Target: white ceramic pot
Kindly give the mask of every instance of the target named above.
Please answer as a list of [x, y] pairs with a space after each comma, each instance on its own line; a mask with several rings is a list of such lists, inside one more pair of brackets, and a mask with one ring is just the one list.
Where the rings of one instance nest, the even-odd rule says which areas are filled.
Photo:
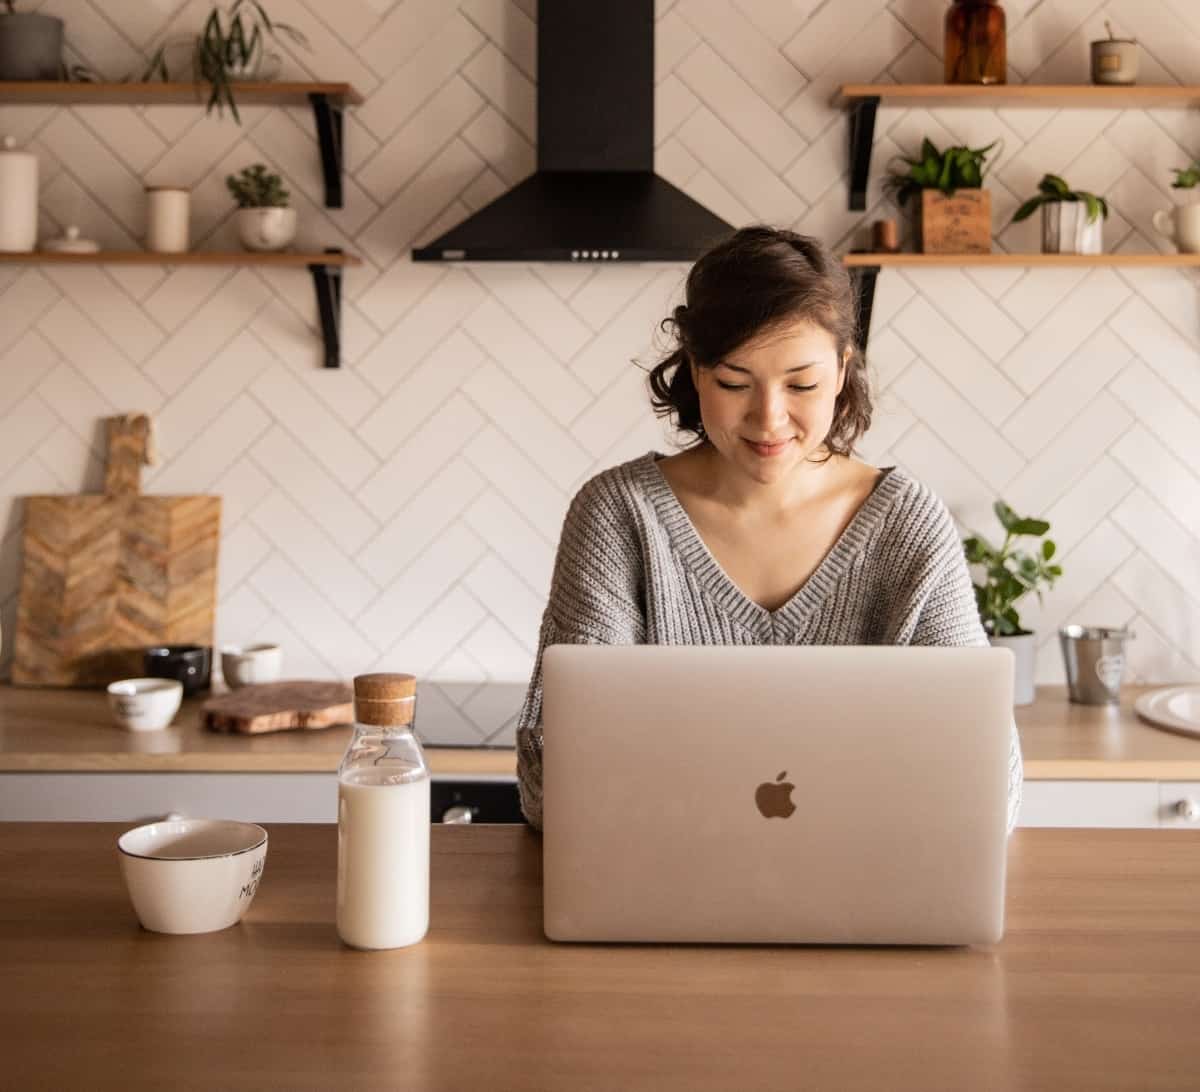
[[5, 136], [0, 151], [0, 252], [32, 252], [36, 246], [38, 219], [38, 161], [35, 155], [17, 150], [14, 137]]
[[266, 830], [255, 824], [226, 820], [200, 819], [174, 819], [145, 825], [126, 832], [117, 840], [121, 869], [136, 915], [145, 929], [162, 933], [191, 934], [215, 931], [234, 925], [251, 905], [263, 872], [268, 841]]
[[1029, 705], [1035, 700], [1035, 687], [1034, 682], [1036, 654], [1036, 636], [1032, 632], [1010, 636], [989, 636], [989, 643], [994, 647], [1009, 648], [1015, 656], [1013, 705]]
[[167, 728], [180, 707], [183, 690], [181, 681], [171, 679], [144, 677], [115, 681], [106, 688], [111, 713], [115, 722], [128, 731], [151, 731]]
[[1042, 250], [1048, 254], [1101, 254], [1103, 247], [1103, 216], [1098, 216], [1094, 221], [1089, 221], [1087, 205], [1083, 202], [1050, 202], [1042, 205]]
[[296, 209], [287, 208], [248, 208], [237, 210], [237, 223], [240, 239], [246, 248], [253, 251], [275, 251], [287, 246], [295, 236], [297, 221]]
[[1156, 230], [1176, 244], [1181, 253], [1200, 253], [1200, 202], [1180, 206], [1168, 211], [1158, 211], [1153, 214], [1152, 221]]
[[231, 689], [277, 681], [282, 672], [283, 652], [279, 645], [271, 644], [256, 644], [249, 646], [224, 646], [221, 655], [222, 673], [227, 686]]

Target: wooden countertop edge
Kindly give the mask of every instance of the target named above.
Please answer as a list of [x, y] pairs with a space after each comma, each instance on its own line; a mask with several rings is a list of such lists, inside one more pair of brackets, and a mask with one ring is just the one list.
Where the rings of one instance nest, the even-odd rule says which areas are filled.
[[[341, 755], [253, 754], [205, 754], [199, 753], [167, 754], [91, 753], [66, 754], [55, 753], [0, 754], [0, 772], [49, 773], [258, 773], [263, 774], [334, 773]], [[434, 775], [477, 776], [515, 776], [516, 764], [515, 751], [510, 749], [484, 750], [426, 747], [425, 753]]]
[[[174, 755], [25, 753], [0, 755], [0, 773], [257, 773], [262, 774], [335, 773], [338, 756], [268, 755], [218, 755], [186, 754]], [[1161, 760], [1149, 761], [1087, 760], [1025, 760], [1025, 780], [1150, 781], [1200, 780], [1200, 758], [1194, 761]], [[508, 750], [488, 751], [426, 748], [426, 754], [434, 776], [515, 776], [516, 766], [515, 752]]]

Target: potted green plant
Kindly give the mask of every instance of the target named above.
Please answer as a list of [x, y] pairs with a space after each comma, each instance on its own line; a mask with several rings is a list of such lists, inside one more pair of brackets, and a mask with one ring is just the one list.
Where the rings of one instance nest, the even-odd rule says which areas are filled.
[[919, 158], [898, 157], [906, 169], [890, 169], [884, 188], [893, 193], [898, 204], [904, 206], [911, 197], [921, 195], [917, 210], [917, 236], [923, 253], [988, 253], [991, 249], [991, 210], [990, 193], [983, 188], [987, 157], [996, 142], [975, 150], [965, 146], [953, 146], [941, 151], [926, 137]]
[[289, 244], [295, 235], [297, 218], [296, 211], [288, 206], [290, 194], [284, 187], [280, 176], [259, 162], [226, 179], [226, 186], [238, 204], [237, 223], [240, 239], [247, 249], [255, 251], [272, 251], [281, 249]]
[[39, 13], [20, 13], [16, 11], [15, 0], [0, 0], [3, 9], [0, 13], [0, 80], [12, 81], [31, 80], [60, 80], [62, 73], [63, 21], [56, 17]]
[[[1180, 251], [1186, 253], [1200, 253], [1200, 202], [1192, 201], [1169, 210], [1157, 211], [1153, 214], [1152, 221], [1156, 230], [1174, 242]], [[1192, 191], [1200, 182], [1200, 160], [1195, 160], [1186, 168], [1174, 168], [1175, 179], [1171, 188]]]
[[1039, 184], [1037, 194], [1027, 200], [1017, 209], [1012, 218], [1013, 224], [1029, 218], [1038, 208], [1042, 210], [1042, 253], [1099, 254], [1103, 248], [1103, 221], [1109, 214], [1108, 204], [1105, 199], [1089, 192], [1072, 190], [1062, 177], [1047, 172]]
[[[260, 0], [235, 0], [227, 6], [215, 4], [197, 37], [189, 38], [193, 78], [211, 84], [207, 110], [210, 114], [215, 109], [221, 117], [226, 105], [239, 125], [241, 120], [234, 94], [234, 84], [239, 81], [272, 79], [277, 73], [281, 62], [278, 54], [267, 52], [267, 39], [279, 42], [285, 39], [305, 49], [309, 48], [308, 40], [297, 27], [272, 19]], [[167, 42], [158, 48], [148, 62], [142, 80], [150, 80], [156, 77], [168, 82], [171, 78], [167, 56], [174, 42]]]
[[1011, 648], [1016, 659], [1014, 704], [1030, 704], [1034, 699], [1035, 634], [1022, 627], [1016, 604], [1031, 591], [1041, 600], [1043, 586], [1049, 589], [1062, 574], [1062, 568], [1052, 561], [1056, 552], [1056, 543], [1046, 538], [1033, 553], [1017, 548], [1018, 539], [1043, 538], [1051, 526], [1046, 520], [1020, 516], [1002, 500], [996, 500], [993, 509], [1006, 535], [998, 548], [977, 532], [963, 541], [966, 560], [982, 572], [982, 580], [973, 583], [980, 618], [991, 645]]

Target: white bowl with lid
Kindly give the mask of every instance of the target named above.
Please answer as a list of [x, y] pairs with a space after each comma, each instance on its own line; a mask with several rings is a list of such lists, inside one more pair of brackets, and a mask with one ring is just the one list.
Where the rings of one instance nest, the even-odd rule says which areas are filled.
[[122, 873], [137, 917], [146, 930], [163, 933], [192, 934], [221, 930], [236, 924], [251, 905], [263, 873], [268, 843], [267, 830], [256, 824], [220, 819], [170, 819], [134, 828], [119, 837], [117, 844]]

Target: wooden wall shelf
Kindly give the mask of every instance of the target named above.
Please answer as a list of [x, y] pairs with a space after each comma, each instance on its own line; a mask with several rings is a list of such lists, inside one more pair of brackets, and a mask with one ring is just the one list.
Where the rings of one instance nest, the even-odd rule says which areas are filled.
[[1103, 254], [1099, 255], [994, 253], [982, 254], [864, 253], [845, 254], [843, 263], [851, 268], [978, 266], [1009, 267], [1016, 266], [1039, 267], [1060, 266], [1111, 267], [1200, 267], [1200, 254]]
[[1111, 254], [1091, 255], [993, 252], [988, 254], [937, 254], [852, 252], [843, 256], [843, 263], [854, 272], [857, 316], [861, 350], [865, 350], [869, 335], [877, 277], [884, 268], [1009, 267], [1065, 267], [1200, 268], [1200, 254]]
[[76, 254], [41, 251], [14, 253], [0, 253], [0, 264], [75, 264], [92, 265], [101, 264], [183, 266], [240, 266], [307, 267], [316, 264], [334, 267], [361, 266], [362, 258], [337, 250], [322, 252], [301, 253], [293, 252], [202, 252], [162, 253], [147, 251], [105, 251], [89, 254]]
[[[0, 81], [0, 102], [16, 104], [87, 105], [153, 105], [206, 104], [211, 89], [208, 83], [160, 82]], [[254, 105], [308, 106], [311, 94], [321, 94], [340, 106], [361, 104], [363, 97], [351, 84], [336, 82], [264, 82], [236, 82], [234, 89], [236, 101]]]
[[836, 104], [844, 106], [868, 98], [875, 98], [888, 106], [911, 107], [1007, 108], [1020, 107], [1056, 108], [1060, 107], [1122, 109], [1146, 109], [1158, 107], [1200, 106], [1200, 86], [1166, 85], [1107, 86], [1095, 85], [1043, 85], [1013, 84], [982, 86], [977, 85], [915, 84], [846, 84], [837, 93]]
[[[349, 83], [247, 82], [235, 84], [234, 95], [240, 105], [310, 106], [313, 111], [323, 170], [326, 208], [343, 208], [344, 155], [343, 150], [343, 114], [346, 106], [362, 103], [362, 95]], [[0, 81], [0, 104], [19, 105], [205, 105], [212, 87], [205, 83], [149, 82]]]
[[285, 268], [306, 268], [313, 277], [323, 338], [325, 368], [340, 367], [341, 277], [343, 267], [362, 265], [362, 259], [335, 248], [321, 252], [304, 253], [282, 252], [202, 252], [164, 253], [144, 251], [105, 251], [89, 254], [68, 254], [40, 251], [16, 253], [0, 253], [0, 265], [31, 264], [67, 265], [94, 265], [223, 266]]

